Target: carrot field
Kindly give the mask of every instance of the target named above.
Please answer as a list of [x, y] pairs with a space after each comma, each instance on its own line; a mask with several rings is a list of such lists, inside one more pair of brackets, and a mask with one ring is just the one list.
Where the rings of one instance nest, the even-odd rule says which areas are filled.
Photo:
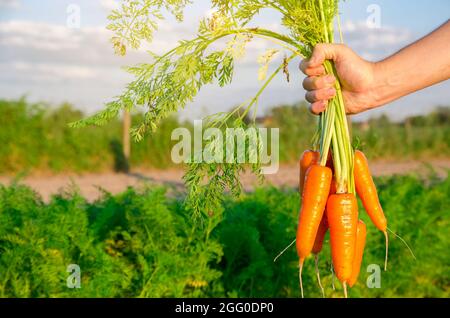
[[[76, 187], [69, 188], [46, 204], [30, 189], [19, 183], [0, 187], [0, 297], [299, 297], [297, 274], [298, 262], [295, 247], [289, 250], [274, 263], [273, 259], [295, 236], [295, 226], [299, 205], [299, 193], [292, 189], [268, 187], [259, 188], [236, 199], [226, 198], [222, 210], [214, 211], [202, 222], [194, 222], [183, 206], [183, 196], [172, 189], [152, 186], [139, 189], [130, 189], [119, 195], [104, 194], [97, 202], [89, 203], [77, 193]], [[450, 297], [449, 251], [450, 243], [448, 234], [450, 203], [450, 177], [439, 179], [431, 175], [424, 179], [411, 175], [376, 179], [381, 200], [392, 229], [409, 243], [416, 257], [416, 261], [400, 239], [391, 238], [388, 272], [381, 271], [381, 288], [368, 288], [366, 282], [370, 275], [366, 270], [371, 263], [382, 267], [384, 260], [384, 239], [362, 212], [361, 217], [368, 225], [367, 244], [359, 281], [349, 292], [349, 297]], [[330, 270], [330, 253], [328, 244], [324, 244], [324, 250], [320, 257], [319, 268], [327, 297], [341, 297], [342, 291], [338, 282], [333, 292]], [[304, 271], [305, 297], [321, 297], [314, 273], [314, 261], [307, 260]], [[68, 264], [78, 264], [81, 270], [81, 288], [67, 288]]]

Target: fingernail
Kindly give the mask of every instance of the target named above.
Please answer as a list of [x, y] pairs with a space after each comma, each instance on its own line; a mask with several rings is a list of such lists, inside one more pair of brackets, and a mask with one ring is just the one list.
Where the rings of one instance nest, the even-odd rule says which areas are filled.
[[327, 92], [328, 92], [329, 95], [334, 96], [336, 92], [334, 88], [329, 88]]
[[320, 104], [320, 110], [321, 112], [325, 111], [327, 104], [327, 102], [326, 101], [322, 101]]
[[327, 102], [325, 101], [321, 101], [323, 102], [319, 102], [321, 103], [317, 105], [317, 110], [315, 111], [319, 114], [325, 111], [327, 106]]

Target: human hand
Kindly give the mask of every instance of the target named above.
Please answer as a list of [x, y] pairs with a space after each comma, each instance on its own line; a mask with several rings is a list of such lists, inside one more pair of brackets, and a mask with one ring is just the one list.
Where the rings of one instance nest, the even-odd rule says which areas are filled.
[[310, 110], [315, 114], [319, 114], [325, 110], [329, 100], [333, 98], [336, 93], [335, 84], [336, 78], [332, 75], [326, 75], [323, 65], [325, 60], [330, 60], [334, 61], [337, 73], [341, 82], [341, 86], [347, 114], [355, 114], [360, 113], [374, 107], [375, 96], [374, 92], [375, 74], [375, 63], [368, 62], [360, 57], [347, 46], [340, 44], [317, 44], [314, 49], [311, 58], [301, 62], [300, 68], [307, 76], [303, 82], [303, 87], [307, 91], [305, 98], [311, 105]]

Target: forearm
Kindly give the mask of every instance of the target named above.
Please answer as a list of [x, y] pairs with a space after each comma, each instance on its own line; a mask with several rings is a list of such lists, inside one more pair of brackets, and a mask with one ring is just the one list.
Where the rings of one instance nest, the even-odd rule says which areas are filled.
[[374, 82], [371, 92], [373, 102], [371, 108], [378, 107], [397, 99], [401, 97], [450, 78], [450, 23], [449, 21], [425, 37], [412, 44], [386, 59], [374, 64]]

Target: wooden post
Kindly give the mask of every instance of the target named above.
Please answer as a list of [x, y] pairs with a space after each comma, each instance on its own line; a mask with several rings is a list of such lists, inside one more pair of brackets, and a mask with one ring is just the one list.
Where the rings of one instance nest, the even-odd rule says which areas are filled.
[[131, 151], [130, 136], [131, 118], [130, 113], [128, 110], [124, 110], [123, 115], [123, 154], [127, 163], [129, 164], [130, 155]]

